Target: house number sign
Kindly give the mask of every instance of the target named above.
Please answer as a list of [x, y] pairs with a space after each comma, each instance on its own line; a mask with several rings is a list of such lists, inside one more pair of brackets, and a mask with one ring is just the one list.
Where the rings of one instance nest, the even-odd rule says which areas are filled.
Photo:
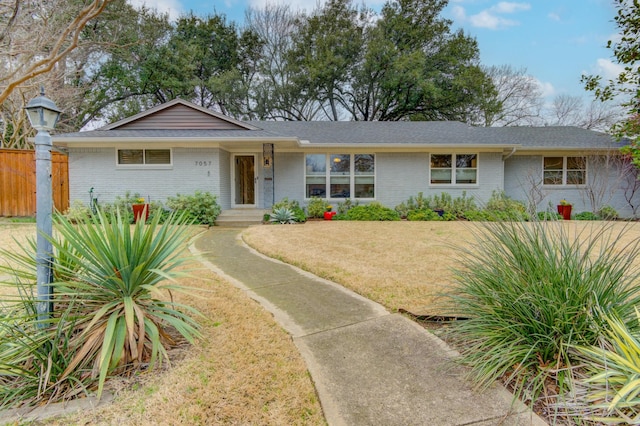
[[195, 166], [198, 167], [210, 166], [212, 165], [212, 161], [200, 160], [196, 160], [195, 162]]

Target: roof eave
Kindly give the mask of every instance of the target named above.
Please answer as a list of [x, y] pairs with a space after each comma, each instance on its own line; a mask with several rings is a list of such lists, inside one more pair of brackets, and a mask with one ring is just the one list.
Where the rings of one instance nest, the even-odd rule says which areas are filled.
[[422, 148], [449, 149], [453, 148], [460, 149], [510, 149], [514, 147], [519, 148], [521, 144], [472, 144], [450, 143], [443, 144], [441, 143], [436, 144], [430, 143], [314, 143], [307, 141], [300, 141], [300, 147], [315, 148], [343, 148], [347, 149], [370, 148], [396, 148], [401, 149]]
[[258, 138], [254, 138], [240, 137], [236, 138], [224, 137], [89, 137], [85, 138], [79, 137], [73, 137], [67, 138], [53, 136], [53, 142], [61, 145], [88, 144], [98, 144], [113, 143], [117, 144], [126, 143], [147, 143], [151, 142], [156, 143], [188, 142], [201, 143], [212, 142], [216, 143], [235, 142], [249, 142], [266, 143], [289, 142], [298, 142], [297, 138], [286, 137]]

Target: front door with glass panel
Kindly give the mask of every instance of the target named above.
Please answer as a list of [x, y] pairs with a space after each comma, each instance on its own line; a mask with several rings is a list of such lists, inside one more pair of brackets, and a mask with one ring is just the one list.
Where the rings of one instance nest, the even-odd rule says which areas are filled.
[[255, 207], [256, 203], [255, 196], [255, 185], [257, 180], [255, 163], [256, 159], [255, 155], [235, 155], [233, 163], [234, 173], [233, 171], [234, 181], [234, 207]]

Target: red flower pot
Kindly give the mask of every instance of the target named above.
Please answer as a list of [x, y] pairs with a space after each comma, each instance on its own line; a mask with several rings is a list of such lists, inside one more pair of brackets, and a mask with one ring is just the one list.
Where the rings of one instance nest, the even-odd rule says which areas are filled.
[[563, 216], [563, 220], [570, 220], [571, 218], [572, 206], [570, 205], [558, 205], [557, 208], [558, 213], [562, 215]]
[[144, 218], [144, 221], [148, 220], [149, 214], [149, 204], [134, 204], [132, 205], [134, 217], [134, 222], [137, 223], [140, 218]]

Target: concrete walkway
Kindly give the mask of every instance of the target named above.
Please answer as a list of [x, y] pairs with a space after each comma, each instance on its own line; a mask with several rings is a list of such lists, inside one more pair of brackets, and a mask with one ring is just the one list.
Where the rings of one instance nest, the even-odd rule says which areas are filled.
[[331, 425], [484, 425], [545, 425], [544, 421], [521, 405], [512, 403], [512, 395], [498, 384], [487, 390], [474, 391], [469, 383], [462, 378], [463, 370], [449, 361], [455, 354], [439, 339], [412, 321], [398, 314], [391, 314], [381, 306], [338, 285], [257, 253], [241, 242], [239, 229], [212, 228], [196, 240], [193, 250], [201, 253], [205, 264], [245, 291], [264, 306], [291, 335], [305, 360], [316, 387], [327, 422]]

